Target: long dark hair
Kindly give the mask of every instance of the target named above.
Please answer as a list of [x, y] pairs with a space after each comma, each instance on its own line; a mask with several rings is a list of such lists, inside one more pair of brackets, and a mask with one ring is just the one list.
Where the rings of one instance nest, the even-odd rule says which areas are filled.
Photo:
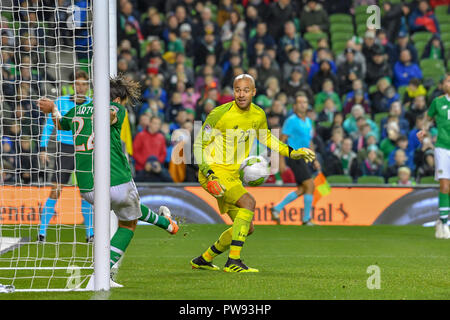
[[140, 100], [141, 94], [141, 87], [140, 83], [133, 80], [129, 78], [122, 74], [118, 74], [117, 76], [110, 78], [110, 96], [111, 102], [117, 98], [121, 98], [119, 99], [124, 103], [132, 105], [136, 104]]

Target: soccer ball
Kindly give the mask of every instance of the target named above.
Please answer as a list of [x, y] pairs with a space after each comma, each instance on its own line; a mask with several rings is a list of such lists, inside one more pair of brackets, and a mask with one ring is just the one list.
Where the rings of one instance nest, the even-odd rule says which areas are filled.
[[246, 185], [251, 186], [258, 186], [262, 184], [267, 180], [270, 175], [270, 166], [268, 162], [264, 157], [260, 156], [250, 156], [244, 160], [240, 167], [239, 172], [241, 181]]

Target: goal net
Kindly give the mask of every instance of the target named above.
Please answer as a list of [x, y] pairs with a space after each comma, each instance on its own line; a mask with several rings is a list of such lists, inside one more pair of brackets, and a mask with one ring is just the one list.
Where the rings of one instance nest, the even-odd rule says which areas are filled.
[[[70, 147], [71, 133], [57, 131], [49, 117], [42, 113], [37, 106], [38, 98], [45, 97], [54, 100], [64, 114], [72, 105], [92, 98], [92, 2], [88, 0], [0, 0], [1, 33], [0, 46], [0, 136], [1, 140], [0, 179], [0, 289], [20, 291], [32, 290], [77, 290], [86, 286], [89, 277], [93, 271], [93, 261], [92, 224], [92, 208], [82, 202], [70, 164], [74, 162], [73, 141]], [[87, 78], [80, 86], [74, 79], [84, 72]]]

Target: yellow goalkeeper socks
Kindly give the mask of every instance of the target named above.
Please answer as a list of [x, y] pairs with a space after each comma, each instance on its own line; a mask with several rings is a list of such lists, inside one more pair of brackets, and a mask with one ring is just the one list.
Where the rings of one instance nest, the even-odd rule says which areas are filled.
[[217, 241], [202, 254], [202, 256], [207, 262], [211, 262], [214, 258], [228, 249], [231, 243], [232, 239], [232, 228], [229, 228], [223, 232]]
[[241, 208], [238, 212], [234, 220], [232, 234], [232, 239], [231, 243], [230, 248], [229, 258], [234, 259], [240, 259], [241, 251], [247, 237], [250, 226], [253, 216], [253, 212], [247, 209]]

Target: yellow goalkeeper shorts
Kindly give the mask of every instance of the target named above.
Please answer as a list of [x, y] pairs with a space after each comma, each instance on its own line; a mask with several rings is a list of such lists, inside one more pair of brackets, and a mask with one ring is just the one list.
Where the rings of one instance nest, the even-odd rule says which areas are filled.
[[[220, 182], [226, 189], [222, 197], [216, 198], [219, 206], [220, 213], [227, 213], [233, 210], [238, 209], [235, 204], [242, 196], [248, 192], [244, 187], [239, 177], [239, 172], [233, 172], [217, 169], [215, 169], [214, 172], [216, 177], [218, 177]], [[198, 178], [200, 183], [204, 190], [208, 192], [207, 185], [207, 179], [200, 171]]]

